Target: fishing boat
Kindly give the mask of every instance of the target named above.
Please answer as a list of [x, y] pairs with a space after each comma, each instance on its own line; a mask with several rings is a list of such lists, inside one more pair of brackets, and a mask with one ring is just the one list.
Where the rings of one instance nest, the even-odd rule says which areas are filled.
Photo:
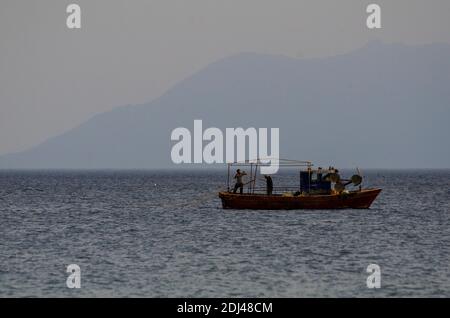
[[[292, 180], [286, 185], [272, 186], [279, 180], [274, 177], [275, 182], [269, 184], [266, 177], [265, 187], [260, 185], [262, 179], [258, 177], [260, 169], [264, 164], [260, 159], [253, 161], [240, 162], [228, 164], [227, 190], [218, 193], [224, 209], [276, 210], [319, 209], [368, 209], [382, 190], [378, 188], [362, 188], [363, 177], [360, 170], [349, 179], [342, 178], [337, 168], [331, 167], [325, 169], [320, 167], [316, 169], [311, 161], [280, 160], [279, 167], [289, 168], [289, 171], [298, 173], [297, 185], [293, 185]], [[245, 182], [242, 194], [231, 188], [232, 179], [232, 169], [237, 167], [250, 169], [249, 173], [242, 172], [251, 181]]]

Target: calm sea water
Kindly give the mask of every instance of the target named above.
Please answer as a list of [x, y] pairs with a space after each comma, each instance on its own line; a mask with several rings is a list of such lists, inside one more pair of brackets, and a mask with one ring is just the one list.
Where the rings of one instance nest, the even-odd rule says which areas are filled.
[[[306, 211], [245, 211], [223, 210], [215, 192], [225, 184], [224, 172], [175, 172], [159, 171], [111, 172], [0, 172], [0, 296], [58, 296], [83, 297], [87, 296], [186, 297], [263, 297], [374, 297], [399, 296], [450, 297], [450, 171], [424, 171], [365, 171], [365, 185], [382, 187], [383, 191], [370, 210]], [[381, 266], [381, 289], [368, 289], [366, 285], [366, 268], [371, 262]], [[81, 267], [81, 289], [68, 289], [66, 267], [74, 263]], [[289, 180], [288, 176], [274, 178], [275, 185], [282, 178]]]

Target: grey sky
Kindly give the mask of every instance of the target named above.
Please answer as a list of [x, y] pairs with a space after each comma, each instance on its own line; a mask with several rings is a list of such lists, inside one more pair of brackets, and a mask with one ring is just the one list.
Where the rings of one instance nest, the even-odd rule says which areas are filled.
[[[362, 46], [370, 40], [416, 44], [439, 42], [450, 43], [450, 0], [397, 0], [393, 1], [371, 0], [319, 0], [238, 0], [129, 0], [75, 0], [71, 1], [51, 0], [32, 1], [24, 0], [1, 0], [0, 5], [0, 154], [22, 150], [73, 127], [95, 114], [121, 105], [147, 102], [157, 97], [177, 82], [216, 60], [240, 52], [254, 52], [303, 57], [328, 56], [346, 52]], [[370, 3], [378, 3], [382, 8], [383, 30], [368, 30], [365, 26], [366, 15], [365, 8]], [[70, 3], [78, 3], [82, 9], [82, 30], [67, 30], [65, 8]]]

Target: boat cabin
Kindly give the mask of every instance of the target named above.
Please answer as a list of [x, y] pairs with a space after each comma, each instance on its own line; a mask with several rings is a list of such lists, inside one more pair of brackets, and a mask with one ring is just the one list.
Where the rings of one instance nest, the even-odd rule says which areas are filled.
[[305, 171], [300, 171], [300, 192], [304, 194], [327, 194], [331, 193], [332, 187], [330, 178], [326, 177], [329, 173], [324, 174], [324, 172], [322, 169], [314, 170], [309, 169]]

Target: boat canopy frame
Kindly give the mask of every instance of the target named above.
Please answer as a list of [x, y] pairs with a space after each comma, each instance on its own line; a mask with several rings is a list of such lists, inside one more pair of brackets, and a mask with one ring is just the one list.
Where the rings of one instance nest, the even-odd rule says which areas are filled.
[[240, 168], [241, 167], [250, 167], [250, 181], [244, 184], [244, 186], [247, 185], [247, 192], [253, 194], [255, 193], [256, 187], [256, 183], [258, 172], [258, 168], [264, 167], [268, 167], [277, 163], [279, 168], [300, 168], [299, 174], [299, 186], [294, 189], [300, 190], [301, 187], [300, 182], [301, 177], [300, 176], [302, 170], [301, 168], [306, 168], [305, 170], [309, 172], [309, 179], [311, 179], [311, 174], [318, 172], [325, 173], [331, 173], [336, 170], [334, 167], [313, 169], [314, 165], [311, 161], [293, 160], [289, 159], [271, 158], [265, 158], [263, 159], [260, 158], [252, 160], [239, 161], [227, 164], [227, 191], [230, 192], [231, 190], [231, 169], [234, 167]]

